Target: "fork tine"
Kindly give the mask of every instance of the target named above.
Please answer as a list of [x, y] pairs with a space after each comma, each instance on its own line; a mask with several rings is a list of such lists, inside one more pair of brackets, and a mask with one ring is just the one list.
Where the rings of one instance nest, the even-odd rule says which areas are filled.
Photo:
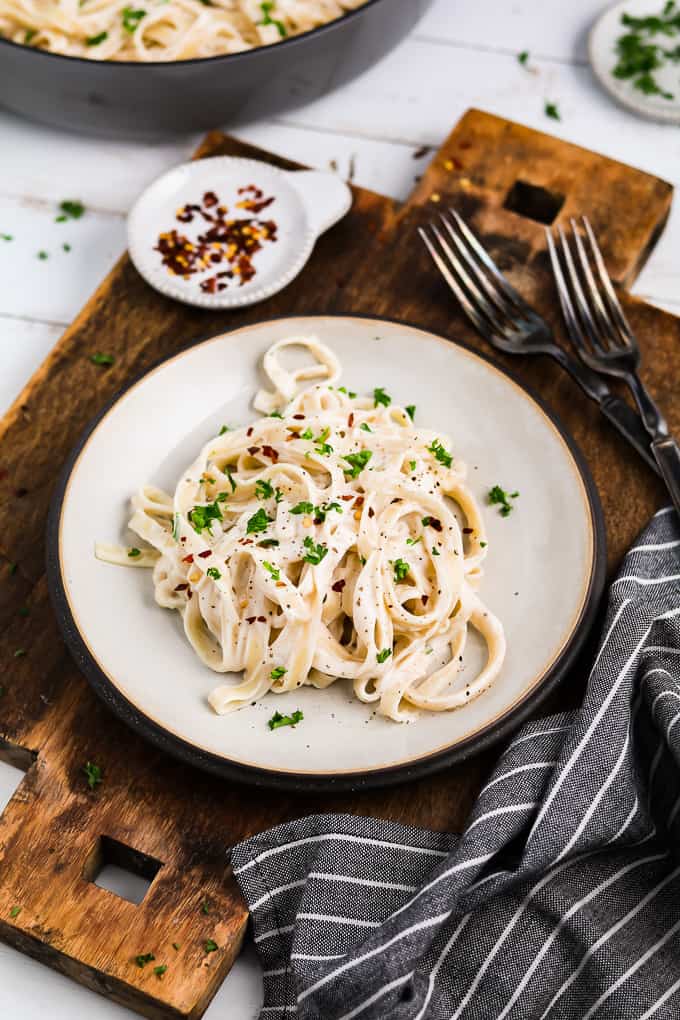
[[454, 275], [432, 242], [425, 228], [418, 227], [418, 231], [428, 250], [435, 264], [453, 292], [467, 316], [482, 335], [488, 335], [489, 329], [488, 324], [479, 313], [476, 308], [470, 301]]
[[609, 344], [617, 344], [617, 333], [616, 326], [608, 309], [603, 301], [594, 277], [586, 251], [575, 220], [571, 217], [570, 222], [575, 245], [584, 281], [584, 286], [600, 328], [598, 335], [604, 347], [605, 341]]
[[[517, 314], [512, 307], [505, 288], [503, 290], [494, 282], [497, 278], [497, 272], [491, 276], [487, 275], [479, 261], [474, 256], [466, 236], [461, 237], [455, 228], [454, 223], [460, 227], [465, 222], [451, 209], [453, 223], [447, 217], [446, 212], [440, 214], [440, 218], [457, 251], [467, 264], [477, 284], [483, 288], [489, 298], [501, 313], [511, 319]], [[468, 234], [472, 237], [476, 245], [487, 256], [484, 265], [492, 262], [468, 229]]]
[[447, 241], [436, 226], [432, 224], [429, 229], [435, 236], [440, 248], [448, 260], [449, 265], [454, 271], [459, 283], [465, 290], [469, 298], [489, 321], [498, 334], [503, 335], [507, 332], [507, 325], [500, 320], [493, 306], [481, 291], [477, 282], [472, 279], [449, 245]]
[[509, 283], [464, 220], [455, 209], [450, 208], [449, 212], [467, 243], [479, 260], [493, 276], [504, 294], [524, 312], [531, 312], [530, 307], [521, 296]]
[[600, 353], [604, 353], [604, 349], [599, 341], [597, 330], [593, 321], [589, 306], [584, 294], [568, 241], [562, 228], [558, 223], [557, 231], [559, 236], [562, 254], [572, 295], [575, 303], [579, 320], [587, 337], [594, 349]]
[[554, 239], [550, 228], [546, 226], [545, 231], [552, 268], [562, 311], [567, 327], [568, 334], [572, 342], [577, 349], [587, 351], [588, 347], [573, 306], [568, 287], [563, 273]]
[[610, 278], [600, 249], [590, 222], [587, 216], [583, 216], [582, 220], [588, 239], [600, 280], [604, 289], [612, 314], [626, 346], [637, 350], [637, 343], [623, 311]]

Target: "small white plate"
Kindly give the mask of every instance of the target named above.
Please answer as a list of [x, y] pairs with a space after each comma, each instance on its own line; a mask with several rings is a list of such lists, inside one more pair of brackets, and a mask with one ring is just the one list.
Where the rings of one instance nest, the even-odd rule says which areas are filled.
[[[564, 430], [518, 382], [478, 354], [412, 326], [370, 318], [322, 316], [275, 320], [245, 327], [198, 344], [159, 365], [117, 398], [89, 428], [72, 454], [54, 498], [48, 534], [48, 577], [60, 625], [77, 663], [106, 702], [133, 727], [182, 759], [226, 776], [260, 784], [313, 789], [382, 785], [438, 769], [500, 738], [517, 725], [564, 673], [587, 634], [604, 581], [604, 536], [598, 500], [587, 469]], [[324, 691], [311, 688], [269, 697], [224, 718], [216, 716], [206, 702], [217, 676], [198, 660], [185, 638], [178, 615], [156, 606], [149, 572], [112, 566], [94, 559], [95, 541], [135, 543], [127, 528], [130, 495], [148, 481], [171, 491], [200, 446], [224, 424], [235, 426], [253, 420], [252, 397], [263, 381], [259, 368], [262, 355], [276, 339], [297, 334], [314, 334], [341, 357], [344, 384], [363, 393], [384, 385], [398, 404], [416, 404], [418, 421], [451, 435], [455, 452], [467, 462], [473, 491], [483, 505], [493, 484], [520, 491], [514, 512], [504, 519], [495, 507], [485, 507], [490, 547], [481, 589], [483, 600], [504, 624], [509, 649], [501, 676], [487, 692], [460, 711], [422, 714], [416, 723], [398, 724], [372, 714], [372, 707], [354, 699], [350, 685], [339, 681]], [[300, 707], [305, 721], [294, 729], [268, 730], [267, 721], [276, 710], [288, 714]], [[481, 652], [471, 643], [471, 666]]]
[[[318, 237], [346, 214], [352, 205], [351, 189], [334, 174], [315, 170], [285, 171], [259, 161], [225, 156], [204, 159], [180, 165], [157, 179], [138, 199], [128, 217], [128, 247], [133, 264], [148, 283], [163, 294], [188, 304], [214, 309], [242, 307], [266, 299], [287, 286], [303, 269], [311, 254]], [[228, 210], [228, 218], [270, 220], [276, 223], [276, 240], [264, 242], [251, 260], [256, 274], [245, 284], [222, 276], [218, 281], [225, 289], [210, 294], [201, 289], [201, 283], [233, 267], [225, 261], [186, 277], [170, 272], [157, 249], [160, 235], [175, 230], [193, 244], [213, 225], [197, 212], [191, 222], [178, 221], [177, 213], [189, 204], [201, 204], [205, 193], [213, 193]], [[239, 190], [252, 185], [274, 201], [258, 213], [238, 206], [248, 196]], [[206, 208], [207, 213], [214, 215], [216, 206]]]
[[[675, 96], [671, 101], [658, 95], [646, 95], [634, 87], [632, 79], [618, 79], [612, 72], [617, 63], [616, 43], [619, 37], [629, 31], [621, 22], [622, 13], [627, 13], [635, 17], [642, 17], [659, 14], [663, 6], [663, 0], [623, 0], [604, 12], [593, 25], [589, 38], [589, 58], [594, 73], [605, 90], [625, 107], [642, 116], [666, 123], [680, 124], [680, 64], [669, 62], [662, 68], [653, 72], [661, 88]], [[677, 44], [678, 38], [659, 35], [653, 37], [653, 41], [670, 48]]]

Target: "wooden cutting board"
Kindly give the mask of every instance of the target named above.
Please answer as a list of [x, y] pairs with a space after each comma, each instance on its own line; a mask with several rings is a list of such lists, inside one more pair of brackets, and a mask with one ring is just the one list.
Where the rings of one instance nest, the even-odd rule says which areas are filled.
[[[320, 240], [308, 268], [283, 293], [252, 309], [211, 314], [176, 304], [151, 291], [124, 256], [22, 392], [0, 426], [0, 656], [4, 665], [0, 701], [0, 756], [27, 773], [0, 819], [0, 938], [146, 1017], [199, 1018], [240, 950], [248, 915], [228, 868], [227, 849], [237, 841], [283, 819], [328, 810], [378, 815], [414, 824], [454, 830], [461, 827], [482, 781], [496, 759], [493, 752], [410, 786], [359, 795], [308, 797], [250, 791], [191, 770], [144, 743], [105, 710], [74, 667], [58, 634], [46, 592], [43, 539], [49, 499], [59, 469], [85, 424], [120, 387], [192, 340], [266, 317], [313, 312], [356, 312], [403, 318], [486, 351], [462, 318], [419, 241], [415, 228], [451, 202], [466, 216], [514, 284], [554, 323], [558, 318], [540, 219], [586, 213], [593, 223], [615, 280], [625, 288], [633, 281], [660, 234], [669, 211], [673, 189], [662, 180], [474, 109], [464, 116], [404, 205], [356, 187], [352, 212]], [[664, 497], [660, 484], [552, 361], [516, 359], [511, 367], [555, 409], [582, 447], [599, 487], [607, 525], [610, 570]], [[624, 294], [626, 309], [643, 346], [644, 374], [674, 429], [680, 432], [679, 320]], [[154, 879], [139, 907], [94, 884], [100, 866], [107, 860]], [[217, 133], [202, 144], [199, 157], [228, 154], [261, 158], [289, 168], [291, 164]], [[582, 688], [585, 670], [577, 670], [548, 708], [573, 703]], [[88, 760], [101, 766], [104, 781], [91, 791], [82, 769]], [[89, 360], [95, 350], [115, 355], [115, 365], [102, 369]], [[148, 952], [156, 960], [140, 968], [133, 958]], [[212, 939], [220, 949], [206, 954], [205, 940]], [[161, 977], [154, 966], [168, 965]]]

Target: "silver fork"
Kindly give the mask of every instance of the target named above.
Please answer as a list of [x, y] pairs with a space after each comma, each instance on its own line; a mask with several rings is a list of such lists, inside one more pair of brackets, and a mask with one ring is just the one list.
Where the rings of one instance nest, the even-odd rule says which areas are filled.
[[436, 265], [460, 303], [463, 310], [476, 329], [495, 348], [514, 355], [541, 354], [551, 357], [567, 371], [589, 398], [597, 403], [604, 414], [650, 466], [657, 470], [656, 463], [650, 451], [648, 435], [638, 416], [627, 403], [613, 394], [602, 377], [578, 361], [555, 342], [550, 325], [535, 312], [505, 278], [459, 214], [452, 209], [440, 215], [441, 226], [434, 224], [419, 229], [419, 233]]
[[623, 379], [631, 391], [650, 439], [651, 448], [676, 509], [680, 514], [680, 448], [676, 440], [670, 435], [666, 421], [639, 376], [640, 352], [637, 340], [628, 323], [606, 268], [604, 260], [589, 220], [584, 216], [581, 221], [585, 236], [585, 242], [575, 220], [571, 218], [572, 246], [558, 224], [559, 252], [550, 229], [545, 228], [553, 272], [565, 321], [570, 338], [582, 361], [593, 370]]

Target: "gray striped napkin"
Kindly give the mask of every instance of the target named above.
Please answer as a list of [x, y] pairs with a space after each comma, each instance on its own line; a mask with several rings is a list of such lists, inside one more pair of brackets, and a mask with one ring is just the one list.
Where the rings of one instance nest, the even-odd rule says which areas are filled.
[[332, 815], [309, 817], [276, 828], [234, 847], [233, 870], [252, 912], [254, 937], [266, 977], [262, 1019], [389, 1020], [540, 1020], [680, 1018], [680, 527], [670, 508], [657, 514], [627, 557], [611, 591], [606, 624], [581, 711], [533, 721], [519, 732], [499, 761], [462, 835], [437, 834], [370, 819]]

